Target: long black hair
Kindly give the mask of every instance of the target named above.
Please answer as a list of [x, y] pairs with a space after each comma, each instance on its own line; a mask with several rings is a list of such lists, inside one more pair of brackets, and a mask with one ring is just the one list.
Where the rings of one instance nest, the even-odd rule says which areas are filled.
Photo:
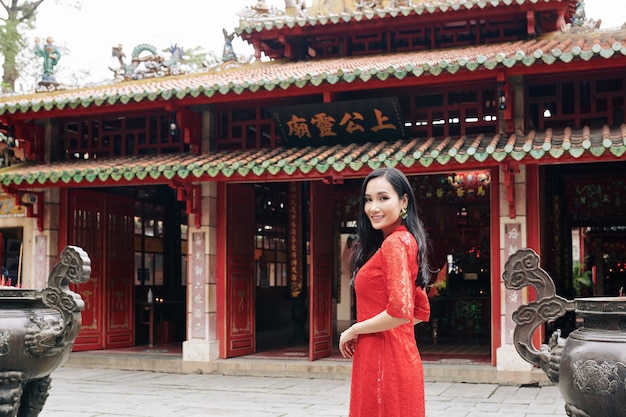
[[423, 223], [418, 214], [414, 193], [406, 176], [399, 170], [395, 168], [380, 168], [373, 171], [367, 176], [362, 185], [359, 207], [359, 218], [357, 224], [357, 237], [351, 261], [353, 271], [357, 271], [380, 247], [384, 239], [382, 231], [374, 229], [364, 209], [365, 205], [365, 193], [368, 183], [373, 179], [380, 177], [386, 178], [397, 193], [400, 199], [406, 194], [408, 198], [407, 216], [403, 223], [414, 237], [418, 246], [417, 260], [419, 267], [417, 276], [415, 280], [416, 284], [424, 288], [431, 284], [431, 275], [429, 264], [430, 243]]

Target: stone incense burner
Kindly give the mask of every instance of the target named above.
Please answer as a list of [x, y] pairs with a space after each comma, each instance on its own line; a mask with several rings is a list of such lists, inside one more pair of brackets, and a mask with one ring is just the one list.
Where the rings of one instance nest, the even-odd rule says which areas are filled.
[[0, 289], [0, 417], [34, 417], [39, 415], [47, 398], [51, 379], [49, 375], [66, 360], [81, 326], [81, 312], [84, 308], [84, 303], [80, 296], [68, 289], [69, 282], [83, 283], [88, 281], [91, 271], [90, 260], [85, 251], [79, 247], [67, 246], [62, 253], [60, 261], [52, 268], [48, 282], [48, 287], [40, 291], [31, 289], [21, 289], [8, 287]]
[[[569, 417], [626, 417], [626, 297], [601, 297], [579, 298], [572, 301], [555, 295], [555, 284], [546, 272], [539, 267], [539, 257], [532, 249], [520, 249], [507, 260], [503, 277], [506, 287], [517, 291], [531, 284], [537, 291], [537, 300], [519, 307], [512, 315], [515, 324], [514, 339], [515, 347], [524, 360], [541, 368], [552, 382], [557, 383], [566, 404], [565, 409]], [[574, 331], [566, 338], [562, 338], [559, 329], [551, 335], [548, 344], [543, 344], [538, 351], [532, 344], [533, 333], [542, 323], [552, 321], [566, 314], [570, 310], [583, 319], [583, 326]]]

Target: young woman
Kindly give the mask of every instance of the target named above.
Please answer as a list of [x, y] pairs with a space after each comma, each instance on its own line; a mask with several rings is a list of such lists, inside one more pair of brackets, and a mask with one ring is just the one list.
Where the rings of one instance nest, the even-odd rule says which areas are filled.
[[356, 275], [354, 283], [356, 295], [357, 322], [341, 334], [339, 344], [342, 355], [353, 360], [350, 406], [349, 417], [425, 417], [424, 380], [423, 369], [414, 334], [414, 324], [429, 320], [430, 308], [424, 287], [429, 284], [428, 247], [427, 235], [422, 222], [418, 216], [414, 194], [405, 175], [395, 168], [381, 168], [370, 173], [363, 183], [361, 194], [361, 212], [357, 227], [357, 238], [352, 263]]

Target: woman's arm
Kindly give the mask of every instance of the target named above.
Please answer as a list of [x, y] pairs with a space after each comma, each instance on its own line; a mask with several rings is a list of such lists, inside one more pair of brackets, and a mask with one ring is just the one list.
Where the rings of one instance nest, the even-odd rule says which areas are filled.
[[352, 358], [354, 353], [354, 344], [360, 334], [367, 334], [380, 332], [392, 329], [400, 325], [405, 324], [410, 322], [410, 319], [394, 317], [388, 314], [386, 310], [364, 321], [356, 323], [344, 331], [340, 336], [339, 347], [343, 356], [347, 358]]

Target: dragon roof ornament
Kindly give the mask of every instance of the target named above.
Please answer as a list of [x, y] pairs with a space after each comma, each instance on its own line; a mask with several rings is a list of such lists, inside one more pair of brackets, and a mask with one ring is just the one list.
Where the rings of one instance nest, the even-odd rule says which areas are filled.
[[159, 77], [169, 75], [177, 75], [185, 72], [180, 65], [182, 61], [184, 52], [182, 47], [177, 45], [173, 45], [169, 48], [170, 58], [166, 59], [160, 55], [154, 46], [147, 44], [140, 44], [135, 47], [131, 54], [130, 62], [126, 62], [126, 56], [123, 51], [123, 47], [121, 44], [116, 47], [112, 47], [112, 56], [118, 60], [120, 66], [117, 68], [108, 67], [114, 74], [116, 79], [121, 80], [136, 80], [146, 78]]

